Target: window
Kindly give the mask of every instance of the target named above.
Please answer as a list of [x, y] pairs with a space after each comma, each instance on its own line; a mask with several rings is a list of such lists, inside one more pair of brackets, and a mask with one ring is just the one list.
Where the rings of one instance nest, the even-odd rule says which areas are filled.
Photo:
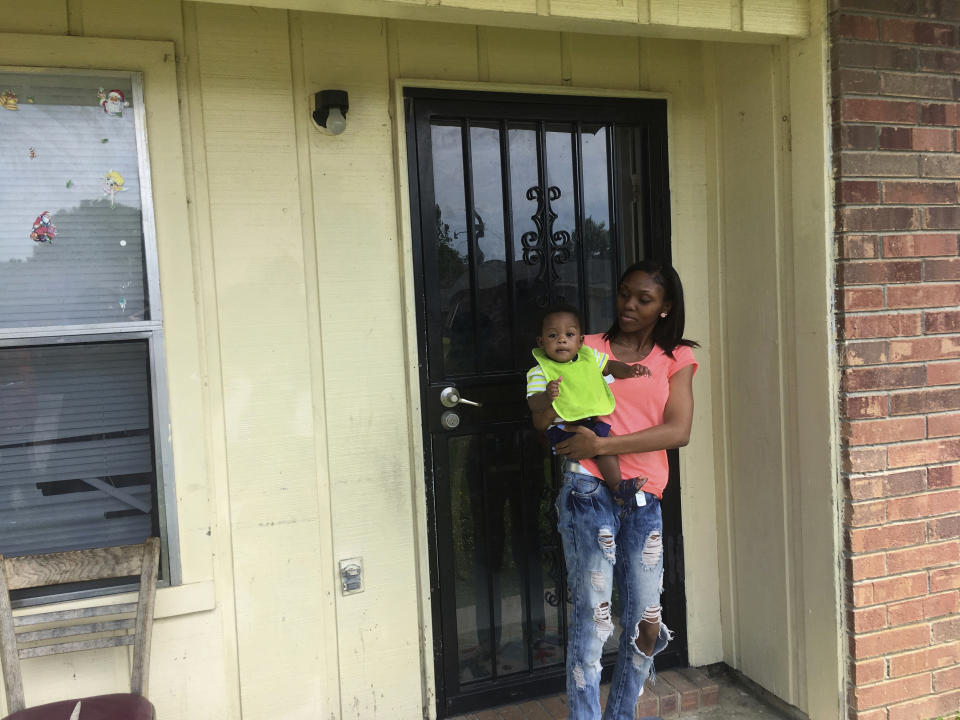
[[[172, 493], [171, 463], [167, 413], [159, 287], [140, 74], [127, 72], [0, 70], [0, 329], [0, 554], [13, 555], [141, 542], [149, 535], [165, 536], [164, 497]], [[169, 560], [161, 570], [169, 577]]]

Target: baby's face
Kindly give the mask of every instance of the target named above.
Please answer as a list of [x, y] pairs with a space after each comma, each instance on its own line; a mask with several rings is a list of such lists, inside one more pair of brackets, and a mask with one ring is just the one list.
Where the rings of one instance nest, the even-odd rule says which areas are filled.
[[538, 346], [543, 350], [549, 358], [557, 362], [568, 362], [575, 358], [582, 343], [583, 338], [579, 322], [576, 316], [571, 313], [562, 312], [549, 315], [544, 319], [540, 335], [537, 339]]

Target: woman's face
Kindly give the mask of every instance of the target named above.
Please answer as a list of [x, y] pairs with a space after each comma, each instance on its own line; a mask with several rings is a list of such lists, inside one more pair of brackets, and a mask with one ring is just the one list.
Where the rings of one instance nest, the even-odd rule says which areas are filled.
[[661, 312], [670, 312], [670, 303], [664, 301], [664, 288], [649, 273], [638, 271], [627, 276], [620, 285], [618, 289], [617, 301], [618, 323], [621, 331], [627, 333], [641, 332], [653, 327], [658, 320]]

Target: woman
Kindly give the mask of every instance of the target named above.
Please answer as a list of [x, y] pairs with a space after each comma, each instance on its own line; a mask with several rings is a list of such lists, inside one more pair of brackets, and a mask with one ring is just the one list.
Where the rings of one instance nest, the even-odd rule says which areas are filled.
[[[598, 689], [602, 646], [613, 631], [610, 606], [612, 579], [616, 581], [623, 609], [619, 652], [603, 720], [632, 720], [636, 702], [653, 667], [653, 656], [663, 650], [672, 635], [661, 619], [660, 595], [663, 569], [660, 500], [669, 475], [666, 449], [687, 445], [693, 414], [692, 379], [698, 365], [691, 350], [698, 344], [683, 338], [684, 310], [682, 286], [675, 269], [660, 263], [645, 260], [628, 268], [621, 277], [616, 302], [618, 316], [606, 334], [587, 335], [585, 344], [628, 364], [643, 362], [652, 372], [648, 379], [614, 382], [611, 386], [617, 404], [607, 421], [613, 426], [609, 437], [599, 437], [585, 427], [572, 428], [574, 436], [556, 446], [557, 452], [566, 457], [563, 486], [557, 500], [560, 527], [573, 602], [568, 639], [567, 682], [570, 720], [595, 720], [601, 717]], [[625, 491], [615, 498], [603, 484], [593, 456], [618, 454]]]

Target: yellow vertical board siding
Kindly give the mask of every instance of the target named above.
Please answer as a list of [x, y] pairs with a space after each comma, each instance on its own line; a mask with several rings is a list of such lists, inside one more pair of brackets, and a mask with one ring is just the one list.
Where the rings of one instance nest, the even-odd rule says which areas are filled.
[[359, 719], [417, 717], [423, 713], [415, 525], [408, 445], [414, 432], [409, 423], [401, 285], [387, 49], [387, 22], [375, 19], [303, 14], [304, 70], [307, 96], [329, 87], [345, 87], [351, 96], [345, 133], [333, 137], [311, 127], [308, 133], [315, 205], [316, 258], [324, 361], [324, 379], [335, 558], [363, 558], [365, 592], [348, 596], [336, 595], [342, 717]]
[[[24, 695], [28, 707], [70, 698], [129, 691], [130, 679], [127, 647], [117, 647], [28, 659], [22, 663]], [[5, 704], [5, 696], [0, 704]], [[151, 676], [156, 672], [151, 669]]]
[[799, 342], [796, 347], [797, 401], [799, 460], [797, 471], [800, 500], [798, 507], [804, 551], [802, 559], [803, 606], [810, 621], [805, 624], [805, 650], [806, 700], [804, 708], [810, 718], [842, 717], [844, 706], [843, 660], [845, 655], [838, 556], [841, 552], [839, 519], [840, 493], [837, 457], [837, 363], [832, 309], [833, 281], [832, 190], [830, 181], [830, 159], [827, 16], [824, 0], [812, 2], [814, 23], [808, 38], [789, 41], [787, 48], [790, 67], [793, 223], [793, 263], [796, 293], [794, 322]]
[[816, 1], [820, 5], [819, 0], [742, 0], [742, 30], [749, 32], [762, 32], [786, 35], [805, 36], [810, 33], [811, 13], [811, 3]]
[[726, 333], [726, 316], [723, 271], [722, 242], [723, 213], [720, 192], [720, 132], [717, 72], [716, 44], [706, 42], [703, 49], [704, 66], [706, 155], [706, 178], [705, 199], [707, 218], [709, 297], [709, 335], [711, 344], [716, 350], [710, 370], [710, 380], [716, 400], [713, 404], [714, 450], [714, 465], [717, 481], [717, 561], [720, 584], [719, 609], [723, 658], [732, 665], [738, 656], [736, 598], [733, 580], [736, 574], [736, 557], [732, 545], [735, 529], [732, 522], [731, 477], [728, 461], [729, 434], [731, 427], [726, 400], [728, 376], [727, 355], [723, 350]]
[[477, 30], [476, 26], [406, 21], [389, 21], [389, 27], [397, 48], [398, 72], [400, 76], [422, 79], [461, 79], [466, 76], [476, 80], [478, 71]]
[[0, 33], [15, 33], [65, 35], [68, 31], [68, 20], [67, 7], [68, 3], [63, 0], [39, 0], [28, 2], [21, 0], [0, 0]]
[[320, 546], [311, 378], [306, 323], [304, 261], [300, 235], [299, 183], [294, 128], [287, 13], [257, 9], [198, 6], [196, 15], [213, 257], [215, 266], [229, 489], [230, 514], [232, 527], [240, 690], [244, 718], [316, 718], [324, 713], [318, 679], [325, 678], [319, 645], [324, 642], [321, 620], [310, 600], [329, 588], [315, 562]]
[[561, 34], [557, 32], [531, 31], [506, 28], [487, 28], [485, 32], [486, 51], [488, 66], [488, 77], [491, 82], [557, 85], [561, 85]]
[[781, 409], [783, 375], [779, 360], [780, 316], [778, 185], [774, 54], [770, 47], [718, 46], [716, 50], [720, 133], [720, 199], [723, 209], [722, 248], [725, 306], [725, 344], [729, 417], [729, 497], [736, 568], [735, 587], [738, 657], [732, 661], [743, 673], [780, 697], [796, 703], [793, 695], [791, 625], [797, 619], [789, 614], [792, 560], [784, 515], [789, 500], [783, 464], [785, 440]]
[[706, 174], [702, 43], [698, 42], [642, 39], [640, 43], [640, 80], [642, 89], [668, 93], [668, 117], [671, 208], [671, 238], [673, 261], [683, 281], [687, 311], [685, 336], [699, 341], [703, 346], [695, 351], [700, 366], [694, 380], [695, 408], [690, 444], [680, 451], [682, 513], [689, 661], [696, 666], [721, 660], [721, 629], [718, 609], [719, 579], [717, 566], [716, 483], [714, 472], [714, 449], [713, 402], [710, 378], [714, 350], [710, 342], [710, 279], [707, 261], [707, 221], [705, 199]]
[[[640, 0], [550, 0], [549, 6], [550, 14], [556, 16], [565, 16], [582, 18], [586, 17], [607, 20], [614, 20], [635, 23], [641, 20], [639, 12]], [[645, 8], [647, 0], [642, 0]]]
[[[191, 244], [184, 186], [184, 166], [178, 110], [179, 106], [173, 43], [46, 36], [0, 35], [0, 65], [17, 65], [139, 71], [143, 73], [151, 179], [156, 225], [158, 260], [164, 320], [164, 342], [179, 528], [179, 546], [184, 583], [212, 579], [209, 497], [210, 488], [205, 475], [205, 427], [199, 341], [191, 259]], [[28, 703], [34, 704], [75, 695], [121, 691], [129, 682], [128, 653], [108, 650], [25, 661], [24, 672]], [[183, 703], [199, 690], [184, 682], [184, 678], [205, 676], [211, 666], [207, 658], [223, 658], [223, 642], [218, 634], [205, 640], [205, 653], [171, 656], [155, 645], [151, 658], [151, 679], [154, 687], [164, 688], [158, 709]], [[222, 715], [226, 705], [221, 678], [211, 676], [206, 703]], [[159, 594], [183, 598], [189, 596], [194, 585], [162, 589]], [[210, 613], [209, 618], [219, 626], [218, 614]]]
[[639, 85], [639, 64], [640, 42], [637, 38], [627, 37], [607, 37], [595, 35], [571, 34], [566, 35], [570, 66], [570, 74], [569, 78], [571, 86], [590, 87], [602, 87], [614, 89], [636, 90]]
[[181, 2], [177, 0], [68, 0], [67, 5], [73, 4], [78, 8], [84, 35], [95, 37], [111, 37], [115, 38], [134, 37], [147, 40], [170, 40], [179, 42], [182, 31]]
[[190, 205], [190, 229], [193, 236], [193, 258], [195, 279], [198, 289], [198, 313], [203, 354], [201, 358], [205, 379], [205, 401], [208, 411], [206, 469], [210, 485], [210, 532], [213, 537], [215, 584], [213, 590], [221, 630], [224, 659], [222, 667], [227, 690], [221, 714], [228, 718], [239, 718], [241, 714], [239, 667], [236, 610], [234, 599], [235, 582], [232, 528], [230, 513], [224, 398], [221, 368], [216, 280], [210, 207], [199, 57], [199, 35], [196, 4], [184, 4], [183, 9], [183, 47], [180, 65], [184, 99], [180, 106], [187, 171], [185, 179]]
[[[228, 694], [227, 678], [224, 670], [227, 660], [224, 656], [220, 622], [215, 613], [196, 613], [180, 617], [159, 619], [154, 622], [151, 647], [151, 674], [147, 695], [156, 708], [158, 718], [184, 719], [193, 718], [222, 718], [226, 720], [230, 717], [225, 711], [224, 697]], [[171, 665], [160, 672], [153, 668], [157, 658], [166, 658]], [[203, 682], [188, 682], [196, 667]]]

